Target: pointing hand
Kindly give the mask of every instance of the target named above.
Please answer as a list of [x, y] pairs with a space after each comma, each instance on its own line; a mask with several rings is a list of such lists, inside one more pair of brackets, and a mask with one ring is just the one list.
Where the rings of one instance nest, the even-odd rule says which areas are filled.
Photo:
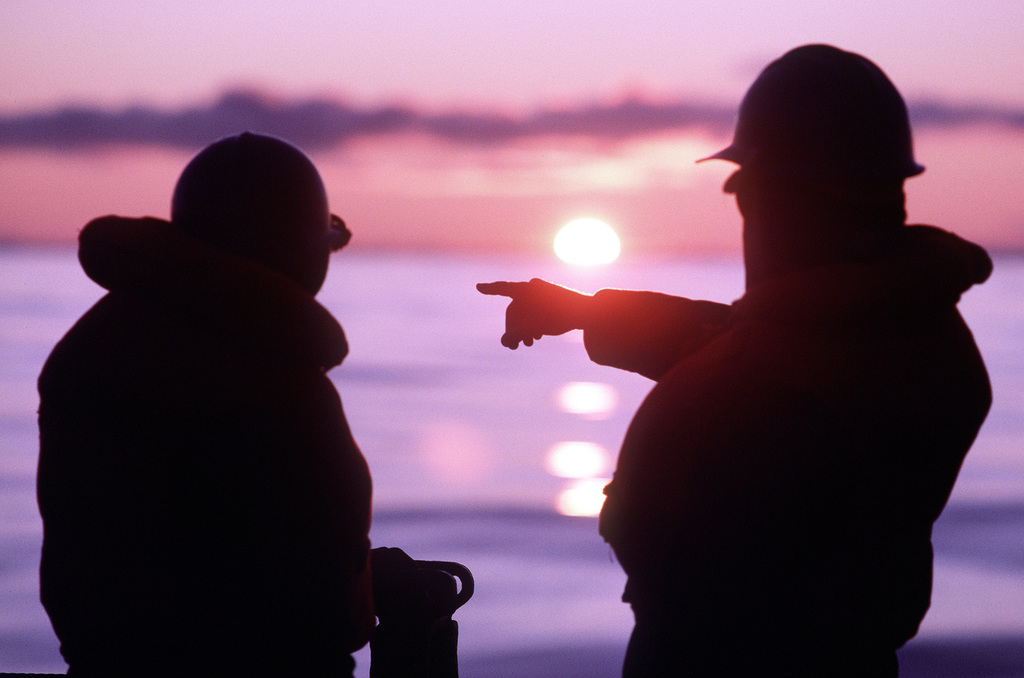
[[508, 282], [502, 281], [477, 284], [477, 290], [486, 295], [506, 296], [511, 299], [506, 311], [506, 324], [501, 343], [511, 349], [516, 349], [521, 341], [527, 347], [546, 335], [560, 335], [570, 330], [583, 328], [592, 296], [535, 278], [527, 282]]

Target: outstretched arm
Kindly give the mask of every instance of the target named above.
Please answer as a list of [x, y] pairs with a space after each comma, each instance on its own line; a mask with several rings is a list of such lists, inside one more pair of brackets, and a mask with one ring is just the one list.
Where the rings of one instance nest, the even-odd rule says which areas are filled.
[[528, 347], [545, 335], [560, 335], [574, 329], [584, 329], [592, 312], [593, 296], [535, 278], [527, 282], [508, 282], [502, 281], [477, 284], [477, 290], [484, 294], [510, 297], [510, 302], [506, 311], [506, 327], [500, 343], [514, 351], [521, 342]]
[[573, 329], [584, 329], [584, 343], [589, 356], [594, 362], [638, 373], [654, 380], [658, 379], [680, 359], [701, 348], [719, 334], [727, 323], [731, 306], [705, 301], [698, 301], [651, 292], [607, 289], [588, 295], [538, 279], [527, 282], [498, 282], [477, 284], [477, 289], [484, 294], [505, 296], [511, 299], [506, 312], [506, 327], [500, 343], [511, 349], [517, 348], [520, 342], [528, 346], [545, 335], [558, 335]]

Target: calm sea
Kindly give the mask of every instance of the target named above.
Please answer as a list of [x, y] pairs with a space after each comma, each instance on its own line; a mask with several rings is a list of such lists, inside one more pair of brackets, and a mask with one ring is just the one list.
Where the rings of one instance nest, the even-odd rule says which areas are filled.
[[[742, 293], [742, 268], [737, 258], [679, 259], [614, 265], [584, 271], [546, 260], [361, 253], [338, 254], [320, 299], [343, 323], [352, 349], [347, 361], [331, 373], [375, 480], [374, 545], [402, 547], [415, 558], [461, 561], [475, 573], [477, 595], [457, 613], [463, 677], [530, 676], [616, 677], [631, 624], [628, 608], [618, 601], [624, 578], [596, 532], [595, 501], [631, 415], [651, 384], [640, 377], [593, 365], [587, 360], [578, 333], [543, 340], [531, 348], [509, 351], [499, 345], [504, 302], [475, 293], [475, 282], [540, 276], [590, 292], [608, 286], [649, 289], [728, 302]], [[987, 361], [995, 390], [994, 408], [965, 465], [953, 497], [936, 530], [936, 575], [933, 605], [919, 635], [900, 653], [905, 676], [1024, 676], [1024, 320], [1024, 259], [999, 258], [991, 281], [967, 293], [961, 305]], [[16, 248], [0, 251], [0, 672], [63, 672], [65, 668], [38, 596], [37, 574], [41, 529], [33, 494], [37, 446], [35, 377], [53, 344], [103, 292], [82, 275], [72, 250]], [[369, 657], [359, 653], [359, 675], [366, 676]]]

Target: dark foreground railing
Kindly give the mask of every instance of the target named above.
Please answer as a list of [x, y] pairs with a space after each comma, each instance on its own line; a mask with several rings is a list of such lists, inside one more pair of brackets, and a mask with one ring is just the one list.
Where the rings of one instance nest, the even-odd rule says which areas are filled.
[[370, 678], [458, 678], [457, 646], [458, 626], [451, 616], [473, 596], [474, 584], [470, 571], [462, 565], [450, 562], [413, 560], [399, 549], [374, 549], [372, 564], [376, 614], [379, 621], [370, 643], [371, 651]]
[[[457, 656], [458, 626], [452, 615], [473, 596], [474, 578], [466, 566], [451, 562], [414, 560], [398, 549], [379, 548], [372, 551], [375, 607], [378, 623], [370, 643], [371, 653], [370, 678], [458, 678], [458, 661]], [[8, 676], [28, 677], [61, 675], [50, 673], [0, 673], [0, 678]]]

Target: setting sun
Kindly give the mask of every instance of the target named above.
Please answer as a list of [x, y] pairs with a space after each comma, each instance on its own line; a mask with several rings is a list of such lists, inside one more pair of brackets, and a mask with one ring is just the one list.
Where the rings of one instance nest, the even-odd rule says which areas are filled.
[[620, 243], [617, 234], [606, 222], [592, 218], [581, 218], [569, 222], [560, 229], [554, 240], [554, 250], [559, 259], [567, 263], [577, 265], [591, 265], [606, 264], [616, 260], [620, 252]]

